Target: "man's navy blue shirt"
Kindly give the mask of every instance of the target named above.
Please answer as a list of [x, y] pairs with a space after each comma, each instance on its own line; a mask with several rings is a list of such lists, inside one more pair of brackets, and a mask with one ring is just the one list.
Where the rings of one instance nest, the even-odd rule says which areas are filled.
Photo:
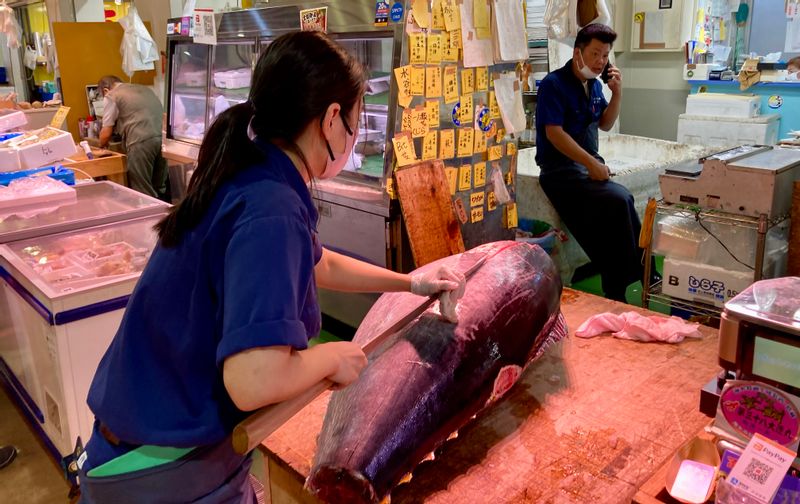
[[551, 125], [561, 126], [577, 143], [591, 155], [598, 157], [598, 122], [608, 104], [602, 92], [602, 84], [596, 78], [588, 81], [589, 93], [588, 97], [580, 79], [573, 72], [571, 59], [565, 66], [548, 74], [541, 82], [537, 90], [536, 127], [536, 161], [543, 172], [565, 164], [571, 164], [572, 160], [559, 151], [546, 137], [546, 126]]
[[[316, 232], [317, 213], [306, 184], [292, 162], [278, 147], [258, 141], [266, 160], [243, 170], [220, 188], [201, 223], [184, 235], [177, 247], [156, 247], [131, 297], [118, 332], [99, 365], [88, 396], [88, 403], [97, 418], [126, 443], [187, 447], [210, 444], [224, 440], [246, 415], [235, 407], [223, 385], [222, 368], [225, 358], [255, 347], [285, 345], [305, 350], [309, 338], [319, 333], [321, 322], [313, 269], [323, 253]], [[286, 379], [276, 375], [273, 380]]]

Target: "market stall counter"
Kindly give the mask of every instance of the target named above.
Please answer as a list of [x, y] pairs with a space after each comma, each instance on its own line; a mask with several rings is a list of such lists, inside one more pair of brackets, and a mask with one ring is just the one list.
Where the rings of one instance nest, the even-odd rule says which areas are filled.
[[[434, 460], [423, 462], [414, 471], [410, 481], [397, 487], [391, 494], [392, 503], [423, 502], [584, 502], [607, 503], [627, 502], [673, 453], [710, 421], [698, 409], [699, 390], [717, 371], [717, 331], [701, 326], [703, 338], [678, 344], [640, 343], [605, 337], [582, 339], [574, 337], [574, 330], [591, 315], [607, 311], [617, 313], [632, 310], [650, 312], [566, 288], [562, 296], [562, 309], [570, 329], [569, 338], [549, 348], [539, 360], [532, 363], [509, 393], [436, 451]], [[265, 454], [269, 485], [266, 489], [272, 503], [312, 503], [318, 501], [302, 489], [316, 449], [316, 444], [330, 396], [328, 391], [265, 440], [260, 449]]]

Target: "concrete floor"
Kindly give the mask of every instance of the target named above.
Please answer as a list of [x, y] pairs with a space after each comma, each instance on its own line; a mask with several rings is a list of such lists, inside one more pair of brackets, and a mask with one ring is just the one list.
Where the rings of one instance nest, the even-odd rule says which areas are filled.
[[0, 470], [0, 502], [7, 504], [41, 504], [68, 503], [69, 488], [59, 467], [40, 443], [21, 413], [10, 399], [4, 388], [0, 387], [0, 445], [14, 445], [19, 450], [16, 459], [8, 466]]

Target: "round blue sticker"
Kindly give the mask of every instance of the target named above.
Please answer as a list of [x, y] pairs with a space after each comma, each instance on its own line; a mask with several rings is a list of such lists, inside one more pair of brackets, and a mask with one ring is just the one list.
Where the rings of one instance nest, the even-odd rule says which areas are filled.
[[480, 108], [476, 115], [476, 123], [480, 129], [484, 132], [490, 131], [494, 123], [489, 114], [491, 110], [486, 106]]
[[403, 16], [404, 8], [402, 2], [395, 2], [392, 6], [390, 13], [390, 17], [393, 22], [398, 22], [402, 20]]
[[773, 95], [768, 98], [768, 106], [772, 109], [777, 109], [781, 107], [783, 103], [783, 98], [779, 95]]
[[451, 116], [453, 124], [456, 126], [461, 126], [460, 117], [460, 113], [461, 105], [459, 100], [454, 106], [452, 110]]

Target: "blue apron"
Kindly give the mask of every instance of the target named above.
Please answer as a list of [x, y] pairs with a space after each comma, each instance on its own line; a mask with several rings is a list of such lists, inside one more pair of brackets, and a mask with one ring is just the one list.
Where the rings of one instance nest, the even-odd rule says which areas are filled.
[[142, 470], [112, 476], [90, 477], [81, 469], [80, 474], [81, 504], [176, 504], [181, 503], [216, 504], [256, 504], [256, 497], [249, 480], [249, 469], [252, 462], [250, 456], [237, 455], [233, 450], [231, 439], [227, 438], [220, 443], [199, 447], [175, 461]]

